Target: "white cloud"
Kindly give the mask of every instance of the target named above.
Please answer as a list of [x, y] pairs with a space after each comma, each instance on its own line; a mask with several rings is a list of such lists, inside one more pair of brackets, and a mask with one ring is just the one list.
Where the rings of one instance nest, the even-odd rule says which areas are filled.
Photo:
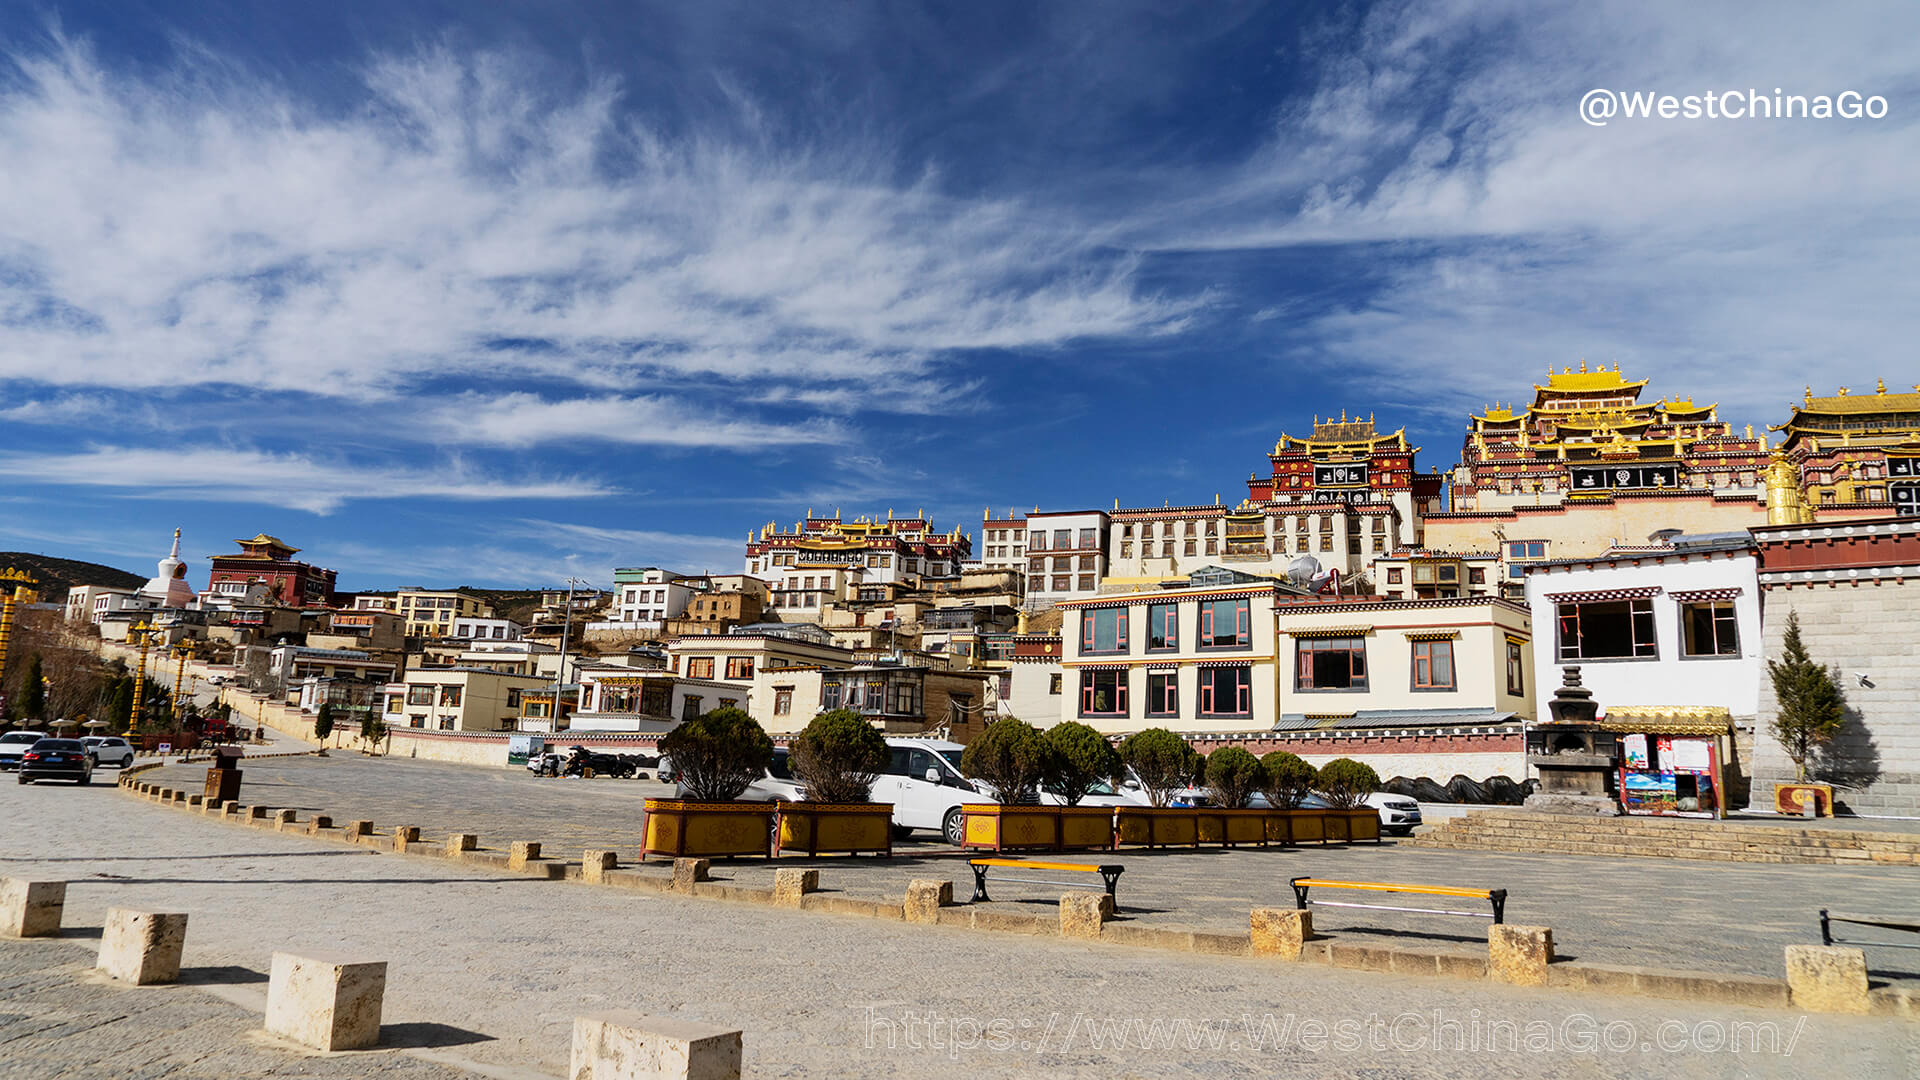
[[459, 500], [568, 499], [613, 495], [614, 489], [591, 479], [508, 479], [484, 475], [457, 462], [439, 470], [413, 467], [369, 467], [296, 453], [283, 454], [223, 448], [148, 449], [102, 446], [71, 453], [0, 452], [0, 470], [31, 484], [105, 488], [125, 497], [257, 503], [327, 514], [349, 501], [422, 497]]
[[427, 417], [436, 441], [449, 444], [521, 447], [564, 441], [590, 440], [624, 444], [750, 450], [767, 446], [839, 443], [849, 438], [843, 428], [829, 421], [782, 424], [733, 419], [729, 409], [685, 400], [651, 396], [623, 397], [612, 396], [551, 400], [524, 392], [488, 397], [469, 395], [434, 408]]

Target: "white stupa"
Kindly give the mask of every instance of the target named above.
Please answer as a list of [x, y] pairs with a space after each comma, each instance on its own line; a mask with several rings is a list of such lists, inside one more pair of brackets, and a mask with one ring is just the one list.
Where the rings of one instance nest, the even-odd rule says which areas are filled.
[[187, 565], [179, 556], [181, 529], [175, 528], [171, 553], [158, 562], [158, 574], [141, 589], [142, 597], [156, 599], [162, 608], [187, 608], [198, 596], [186, 581]]

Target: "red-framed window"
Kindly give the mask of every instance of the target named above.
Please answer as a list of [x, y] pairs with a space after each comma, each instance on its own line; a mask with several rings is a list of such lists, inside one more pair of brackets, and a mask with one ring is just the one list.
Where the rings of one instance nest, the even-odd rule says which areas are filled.
[[1456, 690], [1453, 650], [1453, 642], [1449, 640], [1427, 640], [1412, 642], [1413, 669], [1412, 674], [1412, 689], [1417, 690]]
[[1113, 607], [1082, 611], [1081, 617], [1081, 654], [1125, 654], [1128, 650], [1128, 609], [1123, 607]]
[[1299, 639], [1296, 645], [1296, 689], [1301, 691], [1364, 690], [1368, 688], [1364, 638], [1349, 638]]
[[1172, 651], [1178, 648], [1178, 632], [1177, 605], [1172, 603], [1158, 603], [1147, 606], [1148, 651]]
[[1199, 644], [1201, 648], [1242, 648], [1251, 646], [1250, 619], [1250, 600], [1244, 598], [1202, 601], [1200, 605]]
[[1148, 698], [1146, 715], [1150, 717], [1176, 716], [1179, 712], [1177, 675], [1172, 672], [1148, 674]]
[[1085, 716], [1125, 716], [1128, 712], [1128, 671], [1085, 671], [1081, 673], [1081, 704], [1080, 715]]
[[1235, 717], [1251, 715], [1251, 669], [1247, 666], [1221, 666], [1199, 668], [1199, 715], [1205, 717]]

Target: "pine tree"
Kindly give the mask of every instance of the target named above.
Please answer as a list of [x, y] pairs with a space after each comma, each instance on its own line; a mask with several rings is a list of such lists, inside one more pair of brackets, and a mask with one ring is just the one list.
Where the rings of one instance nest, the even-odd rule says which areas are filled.
[[1777, 712], [1769, 727], [1770, 732], [1795, 763], [1801, 782], [1807, 778], [1807, 762], [1816, 748], [1830, 741], [1845, 723], [1845, 698], [1840, 684], [1838, 668], [1828, 668], [1813, 661], [1802, 643], [1796, 611], [1789, 612], [1781, 659], [1766, 662], [1777, 702]]
[[20, 719], [30, 722], [43, 722], [46, 703], [45, 686], [41, 656], [37, 652], [30, 660], [21, 689]]

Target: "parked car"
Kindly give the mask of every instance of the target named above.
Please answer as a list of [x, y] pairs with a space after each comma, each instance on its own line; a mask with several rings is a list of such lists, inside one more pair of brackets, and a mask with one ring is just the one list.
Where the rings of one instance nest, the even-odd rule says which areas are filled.
[[133, 764], [135, 757], [135, 750], [124, 738], [117, 736], [87, 736], [80, 740], [94, 756], [96, 767], [112, 766], [123, 770]]
[[762, 777], [754, 781], [743, 795], [741, 799], [777, 802], [796, 802], [805, 800], [805, 786], [791, 770], [790, 751], [786, 748], [776, 748], [771, 762]]
[[[1418, 803], [1410, 797], [1377, 790], [1366, 797], [1364, 803], [1378, 811], [1383, 832], [1394, 835], [1410, 835], [1414, 828], [1422, 824], [1422, 816]], [[1316, 792], [1310, 792], [1302, 802], [1303, 808], [1318, 809], [1330, 808], [1331, 804], [1324, 796]], [[1249, 808], [1266, 808], [1271, 806], [1263, 796], [1256, 793], [1249, 802]]]
[[894, 804], [893, 822], [897, 834], [903, 835], [916, 829], [936, 830], [950, 843], [958, 845], [963, 837], [962, 803], [995, 802], [999, 800], [961, 775], [958, 764], [965, 747], [951, 741], [914, 737], [886, 738], [891, 755], [887, 770], [873, 783], [871, 801]]
[[0, 770], [19, 768], [22, 757], [34, 743], [46, 737], [46, 733], [32, 730], [18, 730], [0, 734]]
[[40, 779], [67, 779], [84, 786], [90, 783], [94, 760], [80, 739], [40, 738], [21, 755], [17, 783], [25, 785]]
[[[1100, 806], [1151, 806], [1151, 799], [1138, 783], [1130, 776], [1118, 784], [1104, 783], [1097, 785], [1082, 798], [1078, 805], [1087, 807]], [[1042, 788], [1039, 801], [1048, 805], [1065, 805], [1065, 799], [1056, 792]]]

